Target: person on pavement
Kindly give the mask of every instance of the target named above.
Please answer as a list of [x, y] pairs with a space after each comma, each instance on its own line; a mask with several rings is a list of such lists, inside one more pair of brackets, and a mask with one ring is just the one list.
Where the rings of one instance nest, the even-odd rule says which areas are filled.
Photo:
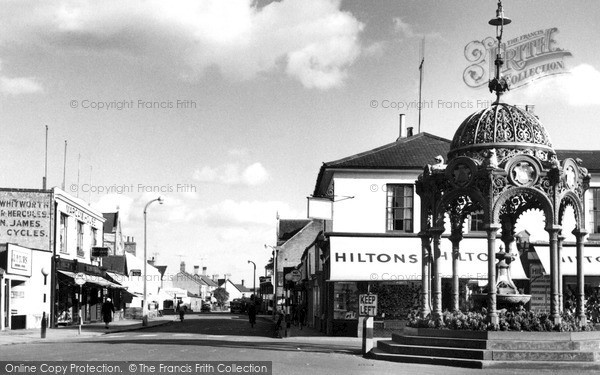
[[256, 323], [256, 317], [257, 313], [256, 308], [255, 298], [254, 293], [251, 297], [248, 309], [249, 322], [250, 322], [252, 329]]
[[179, 313], [180, 320], [183, 322], [184, 320], [185, 309], [184, 306], [180, 300], [177, 305], [177, 310]]
[[102, 304], [101, 311], [102, 316], [105, 324], [105, 328], [107, 329], [109, 328], [109, 324], [112, 320], [113, 315], [115, 311], [115, 309], [114, 305], [111, 300], [111, 298], [106, 298], [105, 302]]

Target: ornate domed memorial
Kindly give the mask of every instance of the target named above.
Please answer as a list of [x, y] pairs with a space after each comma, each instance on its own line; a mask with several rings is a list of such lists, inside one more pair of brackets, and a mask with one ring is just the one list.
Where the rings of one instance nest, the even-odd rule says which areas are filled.
[[[590, 176], [580, 160], [567, 159], [559, 162], [544, 126], [532, 112], [500, 101], [502, 94], [510, 88], [500, 73], [503, 64], [502, 47], [503, 26], [510, 23], [499, 1], [496, 17], [489, 22], [496, 27], [497, 48], [495, 77], [489, 82], [490, 91], [495, 93], [496, 99], [492, 105], [467, 117], [458, 128], [452, 141], [446, 164], [442, 161], [426, 166], [416, 183], [421, 202], [422, 278], [420, 309], [423, 318], [431, 313], [433, 319], [440, 319], [442, 312], [442, 285], [440, 273], [441, 261], [440, 242], [445, 231], [445, 219], [449, 219], [452, 247], [452, 309], [459, 310], [459, 287], [458, 262], [461, 257], [460, 243], [463, 237], [463, 226], [469, 215], [482, 213], [482, 221], [487, 234], [487, 285], [483, 290], [489, 322], [498, 325], [497, 303], [525, 303], [530, 297], [518, 291], [510, 276], [511, 261], [520, 254], [514, 247], [516, 222], [524, 212], [534, 209], [543, 212], [549, 237], [550, 257], [550, 315], [555, 323], [560, 323], [562, 306], [560, 302], [561, 294], [559, 251], [563, 218], [567, 206], [574, 211], [578, 275], [576, 315], [582, 325], [586, 323], [584, 300], [583, 261], [583, 242], [586, 232], [584, 228], [583, 205], [584, 194], [589, 186]], [[497, 244], [497, 236], [502, 245]]]

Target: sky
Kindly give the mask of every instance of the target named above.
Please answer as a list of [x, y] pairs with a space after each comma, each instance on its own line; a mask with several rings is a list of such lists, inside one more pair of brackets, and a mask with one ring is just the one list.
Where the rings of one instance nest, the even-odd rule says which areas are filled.
[[[54, 1], [2, 0], [0, 16], [0, 147], [0, 175], [3, 187], [41, 188], [44, 171], [45, 126], [48, 125], [48, 186], [62, 186], [64, 146], [68, 141], [65, 190], [88, 201], [105, 213], [120, 209], [124, 234], [136, 238], [140, 254], [143, 248], [143, 208], [146, 203], [162, 194], [165, 204], [154, 203], [148, 210], [148, 255], [168, 266], [167, 273], [178, 271], [180, 261], [185, 261], [189, 272], [195, 264], [208, 269], [208, 274], [230, 274], [234, 282], [252, 283], [254, 261], [261, 276], [271, 253], [263, 245], [275, 245], [276, 214], [283, 219], [306, 218], [306, 197], [312, 194], [320, 165], [395, 141], [398, 136], [398, 114], [405, 113], [408, 125], [417, 128], [420, 46], [424, 38], [423, 102], [434, 103], [422, 111], [421, 130], [450, 139], [464, 119], [494, 99], [485, 86], [474, 88], [467, 86], [462, 76], [468, 65], [464, 47], [496, 34], [487, 21], [495, 16], [497, 1], [376, 0], [372, 1], [312, 0], [252, 1], [246, 0], [160, 1], [156, 0]], [[598, 45], [600, 6], [597, 1], [505, 0], [504, 9], [512, 23], [504, 28], [504, 40], [555, 27], [554, 44], [573, 55], [564, 59], [566, 74], [540, 79], [506, 94], [503, 101], [512, 104], [533, 104], [556, 149], [596, 149], [600, 109], [600, 49]]]

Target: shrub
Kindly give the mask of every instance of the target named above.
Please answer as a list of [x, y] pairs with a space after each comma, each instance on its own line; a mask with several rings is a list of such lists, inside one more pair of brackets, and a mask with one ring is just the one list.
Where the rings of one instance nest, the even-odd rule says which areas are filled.
[[585, 325], [581, 326], [577, 318], [570, 313], [566, 312], [561, 315], [562, 320], [560, 324], [554, 324], [551, 316], [545, 313], [537, 313], [523, 309], [515, 311], [502, 310], [498, 311], [499, 323], [494, 325], [487, 321], [487, 313], [484, 308], [482, 311], [456, 312], [444, 311], [439, 319], [434, 319], [429, 315], [422, 319], [417, 310], [412, 311], [408, 316], [407, 326], [417, 328], [432, 328], [458, 330], [485, 331], [516, 331], [555, 332], [590, 331], [595, 330], [593, 325], [590, 321]]

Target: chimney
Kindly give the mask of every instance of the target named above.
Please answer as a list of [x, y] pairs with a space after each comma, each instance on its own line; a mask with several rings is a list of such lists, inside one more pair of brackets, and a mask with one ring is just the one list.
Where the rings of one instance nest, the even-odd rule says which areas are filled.
[[199, 273], [199, 267], [200, 266], [196, 265], [194, 267], [194, 275], [198, 275]]
[[207, 267], [202, 267], [202, 275], [205, 276], [207, 275]]
[[404, 135], [406, 132], [406, 127], [405, 114], [400, 114], [399, 117], [399, 136], [397, 140], [398, 140], [404, 137]]
[[244, 279], [241, 280], [241, 285], [244, 286]]
[[180, 272], [185, 272], [185, 263], [183, 260], [180, 264]]
[[407, 137], [409, 137], [413, 136], [413, 127], [408, 127], [407, 130]]
[[154, 266], [155, 262], [155, 258], [153, 256], [152, 259], [147, 261], [147, 263], [153, 266]]

